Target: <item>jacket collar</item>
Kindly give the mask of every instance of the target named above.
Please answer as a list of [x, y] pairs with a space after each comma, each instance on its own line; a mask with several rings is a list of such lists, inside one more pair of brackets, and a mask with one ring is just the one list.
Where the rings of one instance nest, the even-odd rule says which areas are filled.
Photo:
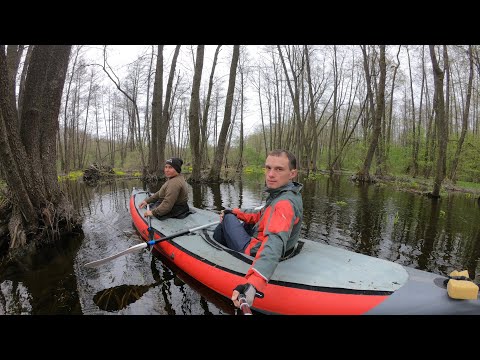
[[271, 189], [267, 187], [266, 186], [265, 191], [271, 196], [276, 196], [282, 192], [287, 191], [291, 191], [295, 193], [299, 193], [302, 189], [303, 185], [297, 182], [293, 181], [292, 181], [287, 184], [279, 188], [275, 189]]

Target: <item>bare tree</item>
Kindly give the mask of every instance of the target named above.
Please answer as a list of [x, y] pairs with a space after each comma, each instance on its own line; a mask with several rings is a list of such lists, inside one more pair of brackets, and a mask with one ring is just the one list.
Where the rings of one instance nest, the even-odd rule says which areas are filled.
[[213, 161], [213, 163], [208, 176], [208, 180], [214, 182], [220, 182], [220, 172], [224, 157], [224, 154], [227, 136], [231, 121], [231, 115], [233, 99], [235, 87], [236, 74], [240, 50], [240, 45], [235, 45], [234, 44], [229, 76], [229, 81], [225, 106], [224, 117], [220, 133], [218, 138], [218, 142]]
[[364, 161], [362, 169], [357, 173], [357, 176], [360, 181], [371, 181], [369, 172], [372, 161], [378, 142], [379, 137], [381, 130], [381, 121], [383, 116], [385, 103], [385, 91], [386, 73], [385, 50], [385, 45], [380, 45], [380, 57], [379, 61], [380, 71], [380, 77], [378, 86], [377, 101], [377, 105], [375, 109], [375, 116], [373, 124], [374, 127], [370, 143], [365, 160]]
[[416, 142], [417, 144], [416, 135], [416, 122], [415, 105], [413, 87], [412, 69], [411, 66], [410, 54], [408, 46], [405, 48], [407, 49], [408, 67], [409, 71], [410, 87], [411, 100], [412, 118], [412, 138], [413, 136], [412, 143], [412, 164], [413, 168], [412, 173], [413, 177], [416, 177], [418, 172], [418, 165], [416, 149]]
[[[317, 131], [315, 120], [316, 120], [315, 113], [315, 102], [313, 90], [311, 71], [310, 62], [309, 50], [307, 45], [304, 45], [304, 53], [306, 64], [309, 101], [309, 124], [310, 132], [316, 144], [317, 144], [317, 138], [316, 129]], [[313, 163], [310, 158], [312, 152], [309, 145], [307, 148], [307, 176], [310, 170], [316, 171], [316, 164]], [[310, 165], [310, 161], [312, 162], [311, 166]]]
[[[22, 247], [30, 240], [42, 238], [47, 234], [52, 239], [66, 228], [67, 231], [79, 223], [58, 184], [56, 168], [56, 139], [58, 128], [58, 120], [71, 46], [63, 45], [38, 45], [33, 47], [25, 84], [21, 114], [17, 110], [14, 88], [9, 73], [15, 70], [8, 66], [5, 45], [0, 45], [0, 166], [4, 171], [9, 193], [9, 202], [12, 206], [11, 217], [8, 225], [10, 234], [10, 249]], [[19, 130], [18, 123], [20, 118], [22, 125]]]
[[467, 131], [468, 127], [468, 121], [470, 106], [472, 91], [472, 87], [474, 71], [473, 64], [473, 58], [472, 45], [468, 45], [469, 67], [469, 75], [465, 105], [463, 112], [462, 121], [462, 128], [456, 151], [454, 157], [451, 169], [450, 175], [450, 179], [454, 182], [456, 181], [456, 173], [459, 161], [460, 155]]
[[[103, 65], [101, 65], [102, 69], [107, 75], [109, 79], [113, 82], [116, 87], [131, 103], [134, 109], [133, 114], [133, 118], [137, 125], [137, 131], [135, 134], [137, 137], [138, 149], [139, 147], [143, 173], [146, 174], [146, 166], [141, 135], [140, 130], [140, 117], [137, 104], [136, 99], [129, 94], [121, 87], [120, 82], [118, 78], [114, 73], [112, 77], [112, 74], [106, 69], [112, 70], [107, 60], [106, 49], [105, 45], [104, 50]], [[115, 75], [115, 80], [113, 77]]]
[[393, 66], [394, 68], [392, 83], [390, 97], [389, 111], [388, 114], [389, 114], [387, 130], [385, 142], [386, 142], [386, 155], [388, 158], [391, 140], [392, 128], [393, 106], [393, 98], [395, 87], [395, 82], [398, 69], [400, 65], [400, 61], [399, 56], [401, 48], [401, 44], [398, 48], [398, 49], [396, 57], [397, 61], [395, 65]]
[[[163, 168], [163, 166], [165, 159], [165, 149], [167, 134], [170, 123], [171, 116], [170, 111], [171, 102], [172, 98], [172, 93], [173, 83], [177, 61], [181, 45], [177, 45], [175, 49], [170, 69], [169, 77], [166, 90], [165, 99], [162, 111], [161, 121], [157, 127], [157, 147], [158, 151], [157, 164], [157, 174], [159, 177], [163, 175], [160, 173]], [[152, 122], [155, 121], [152, 117]]]
[[[288, 46], [286, 50], [292, 76], [292, 80], [290, 80], [284, 57], [280, 45], [277, 46], [278, 51], [288, 86], [294, 109], [294, 126], [289, 128], [295, 131], [295, 140], [292, 147], [296, 149], [297, 157], [297, 168], [302, 168], [303, 148], [300, 144], [304, 138], [303, 131], [303, 120], [300, 113], [300, 75], [303, 71], [303, 67], [304, 55], [302, 51], [298, 51], [294, 46], [292, 51]], [[294, 87], [292, 88], [291, 82], [293, 81]], [[301, 59], [297, 59], [299, 55]], [[287, 144], [291, 144], [290, 140]]]
[[195, 70], [193, 80], [190, 104], [189, 113], [190, 144], [192, 156], [192, 173], [189, 181], [196, 182], [200, 181], [201, 160], [200, 147], [200, 134], [199, 117], [200, 105], [199, 94], [203, 67], [204, 55], [204, 45], [197, 45], [197, 52], [195, 62]]
[[207, 129], [208, 117], [209, 111], [211, 104], [211, 95], [213, 86], [213, 82], [215, 70], [217, 64], [219, 52], [222, 45], [218, 45], [215, 51], [214, 58], [211, 71], [209, 80], [209, 84], [202, 117], [202, 122], [200, 131], [202, 136], [201, 135], [200, 151], [203, 152], [204, 156], [200, 158], [200, 168], [203, 169], [207, 161], [208, 152], [207, 146], [208, 142]]
[[434, 91], [434, 100], [435, 122], [437, 130], [437, 158], [433, 188], [431, 196], [436, 197], [440, 197], [441, 186], [444, 178], [444, 168], [447, 146], [446, 136], [445, 109], [445, 104], [443, 88], [444, 72], [440, 67], [435, 52], [435, 45], [429, 45], [431, 59], [434, 77], [435, 90]]
[[150, 157], [150, 171], [152, 174], [157, 173], [162, 169], [159, 169], [158, 152], [160, 147], [158, 143], [159, 133], [158, 129], [162, 122], [163, 92], [163, 51], [164, 45], [158, 45], [158, 50], [154, 83], [152, 98], [152, 119]]

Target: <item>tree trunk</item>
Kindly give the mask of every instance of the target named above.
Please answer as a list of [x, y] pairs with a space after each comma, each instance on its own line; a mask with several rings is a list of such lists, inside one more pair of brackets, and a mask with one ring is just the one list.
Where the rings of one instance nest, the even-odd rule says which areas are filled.
[[380, 45], [380, 58], [379, 62], [380, 68], [380, 78], [378, 86], [377, 101], [375, 112], [374, 125], [373, 133], [371, 140], [364, 163], [362, 168], [357, 175], [358, 179], [361, 181], [371, 181], [369, 172], [372, 161], [378, 142], [381, 130], [381, 121], [383, 116], [385, 104], [385, 91], [386, 73], [385, 50], [385, 45]]
[[172, 91], [172, 86], [178, 57], [181, 45], [177, 45], [175, 49], [174, 54], [171, 65], [164, 103], [162, 113], [161, 121], [157, 130], [158, 134], [157, 144], [158, 150], [157, 176], [162, 176], [161, 172], [165, 159], [165, 151], [166, 139], [169, 126], [170, 122], [170, 103]]
[[[317, 142], [316, 126], [315, 105], [315, 99], [313, 91], [311, 72], [310, 65], [310, 60], [308, 46], [304, 44], [304, 51], [306, 64], [307, 78], [309, 105], [310, 114], [309, 115], [309, 133], [311, 134], [311, 138], [316, 145]], [[311, 168], [312, 171], [316, 171], [316, 161], [311, 160], [316, 158], [312, 155], [317, 151], [312, 152], [312, 148], [316, 150], [312, 143], [309, 140], [309, 144], [306, 150], [308, 156], [307, 161], [310, 160], [307, 165], [307, 177]]]
[[207, 163], [208, 155], [208, 144], [207, 127], [209, 110], [211, 105], [211, 94], [212, 92], [214, 75], [220, 49], [222, 45], [218, 45], [215, 51], [215, 53], [211, 71], [210, 75], [206, 101], [205, 100], [205, 105], [202, 118], [202, 125], [200, 130], [202, 135], [201, 138], [200, 151], [203, 152], [203, 157], [200, 158], [200, 162], [199, 166], [202, 170]]
[[441, 186], [444, 178], [444, 166], [446, 154], [446, 135], [445, 112], [444, 96], [443, 87], [444, 73], [438, 63], [435, 51], [435, 45], [429, 45], [434, 77], [434, 101], [435, 121], [437, 129], [437, 160], [433, 188], [431, 196], [436, 197], [440, 197]]
[[[299, 74], [303, 72], [303, 62], [299, 68], [295, 69], [293, 65], [295, 62], [292, 58], [296, 59], [297, 55], [297, 51], [294, 47], [291, 55], [289, 47], [287, 47], [287, 54], [293, 79], [294, 86], [293, 90], [283, 55], [282, 53], [280, 45], [277, 45], [278, 51], [288, 87], [294, 108], [294, 124], [293, 129], [295, 132], [295, 140], [292, 146], [289, 141], [287, 143], [290, 148], [297, 148], [297, 168], [302, 168], [303, 148], [301, 143], [304, 137], [303, 134], [303, 121], [300, 112], [300, 101], [299, 78]], [[300, 53], [303, 57], [303, 52]]]
[[191, 101], [190, 99], [189, 118], [190, 143], [192, 158], [192, 173], [189, 181], [196, 182], [200, 181], [201, 160], [200, 145], [200, 127], [199, 120], [200, 102], [199, 97], [204, 57], [204, 45], [197, 45], [197, 53], [195, 63], [195, 69], [192, 86]]
[[469, 57], [469, 67], [470, 71], [467, 89], [466, 101], [462, 118], [462, 128], [461, 133], [453, 161], [450, 175], [450, 179], [455, 183], [456, 179], [456, 173], [459, 161], [460, 155], [465, 138], [468, 127], [468, 121], [472, 90], [473, 77], [474, 71], [473, 66], [473, 62], [472, 45], [469, 45], [468, 51]]
[[407, 45], [406, 50], [407, 48], [408, 67], [409, 71], [410, 87], [411, 102], [412, 110], [412, 171], [412, 175], [415, 179], [418, 173], [418, 163], [416, 153], [416, 145], [417, 141], [416, 136], [416, 121], [415, 106], [413, 88], [413, 82], [411, 65], [409, 51]]
[[388, 159], [391, 140], [392, 128], [393, 106], [393, 98], [395, 87], [395, 81], [397, 72], [400, 65], [399, 55], [401, 48], [401, 44], [398, 49], [397, 56], [396, 54], [397, 61], [396, 65], [394, 67], [394, 71], [392, 80], [391, 93], [390, 92], [389, 116], [387, 130], [386, 139], [386, 155]]
[[229, 81], [226, 99], [224, 117], [220, 133], [218, 139], [218, 144], [215, 153], [212, 166], [208, 178], [209, 181], [216, 182], [220, 182], [220, 172], [224, 157], [224, 154], [227, 136], [231, 121], [231, 116], [234, 92], [235, 88], [236, 73], [239, 57], [240, 45], [234, 45], [229, 77]]
[[[9, 193], [9, 200], [13, 206], [9, 224], [10, 238], [10, 249], [22, 247], [28, 241], [42, 237], [56, 238], [60, 231], [70, 231], [72, 226], [78, 225], [79, 221], [73, 213], [70, 205], [61, 191], [57, 180], [56, 163], [56, 138], [59, 124], [58, 119], [62, 95], [71, 47], [66, 45], [38, 45], [33, 48], [25, 84], [21, 115], [17, 111], [12, 84], [8, 76], [5, 46], [0, 45], [0, 165], [4, 170]], [[18, 126], [19, 120], [22, 125], [19, 131]], [[66, 226], [59, 228], [59, 222]]]
[[335, 133], [337, 126], [337, 113], [339, 78], [338, 71], [337, 54], [336, 47], [334, 44], [333, 53], [333, 66], [332, 66], [334, 82], [333, 97], [332, 123], [330, 130], [328, 150], [328, 158], [327, 160], [330, 173], [332, 173], [336, 170], [339, 170], [337, 161], [333, 164], [331, 160], [334, 155], [335, 151]]
[[237, 164], [236, 171], [238, 173], [242, 173], [244, 164], [243, 165], [244, 142], [244, 100], [244, 69], [243, 64], [240, 68], [240, 123], [239, 146], [239, 156], [238, 154], [239, 159]]
[[161, 125], [163, 94], [163, 45], [158, 45], [158, 50], [154, 83], [152, 98], [152, 124], [151, 135], [150, 160], [150, 170], [151, 174], [159, 173], [158, 162], [158, 151], [159, 147], [158, 142], [159, 135], [158, 134], [159, 130], [158, 130]]

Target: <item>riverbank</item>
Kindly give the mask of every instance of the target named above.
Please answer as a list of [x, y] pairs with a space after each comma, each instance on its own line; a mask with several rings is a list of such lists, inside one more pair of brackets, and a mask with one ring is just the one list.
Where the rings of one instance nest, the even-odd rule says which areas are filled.
[[[405, 191], [425, 195], [429, 193], [433, 188], [433, 179], [428, 179], [416, 177], [416, 178], [404, 175], [400, 176], [387, 175], [375, 178], [375, 184], [380, 185], [387, 185], [392, 186], [399, 191]], [[442, 184], [441, 196], [445, 196], [449, 192], [461, 192], [480, 199], [480, 183], [476, 183], [457, 181], [455, 184], [447, 179]], [[142, 172], [137, 170], [131, 170], [113, 169], [113, 172], [102, 174], [98, 181], [102, 181], [114, 178], [120, 178], [129, 179], [142, 178]], [[78, 180], [83, 181], [84, 171], [77, 170], [66, 174], [62, 174], [58, 175], [59, 181], [68, 180]], [[326, 171], [319, 171], [315, 173], [310, 173], [308, 178], [313, 180], [320, 176], [330, 176], [330, 173]], [[227, 171], [228, 180], [225, 182], [231, 182], [238, 174], [232, 168], [232, 171]], [[6, 187], [6, 183], [0, 179], [0, 200], [3, 198], [2, 193]], [[257, 172], [262, 173], [263, 169], [259, 170], [245, 167], [244, 171], [248, 173]], [[353, 172], [343, 172], [337, 174], [351, 177], [355, 175]], [[187, 175], [190, 173], [189, 169], [181, 173]]]
[[[389, 185], [395, 187], [396, 190], [401, 191], [406, 191], [416, 193], [423, 195], [427, 195], [433, 190], [433, 179], [416, 178], [405, 176], [385, 176], [377, 179], [379, 183]], [[480, 184], [457, 181], [455, 184], [448, 179], [443, 181], [440, 195], [441, 197], [446, 195], [450, 192], [461, 192], [477, 198], [480, 197]]]

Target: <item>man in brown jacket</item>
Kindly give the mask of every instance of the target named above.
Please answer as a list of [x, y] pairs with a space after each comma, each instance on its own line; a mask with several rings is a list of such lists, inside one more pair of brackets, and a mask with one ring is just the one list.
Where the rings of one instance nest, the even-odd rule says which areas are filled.
[[180, 158], [173, 157], [165, 161], [164, 173], [168, 180], [161, 186], [160, 190], [140, 203], [139, 207], [142, 208], [148, 204], [155, 203], [151, 210], [147, 210], [144, 214], [145, 217], [152, 215], [159, 219], [173, 217], [181, 217], [181, 216], [189, 213], [188, 198], [188, 187], [183, 175], [180, 175], [183, 162]]

